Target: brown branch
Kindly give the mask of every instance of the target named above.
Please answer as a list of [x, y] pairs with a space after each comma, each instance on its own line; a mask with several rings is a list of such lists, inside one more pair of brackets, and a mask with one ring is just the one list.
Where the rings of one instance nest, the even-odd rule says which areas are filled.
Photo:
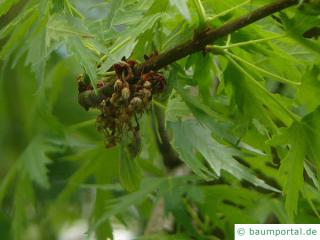
[[[149, 59], [136, 67], [136, 73], [147, 72], [151, 70], [158, 70], [176, 61], [196, 52], [204, 50], [207, 44], [211, 44], [218, 39], [236, 31], [250, 24], [260, 20], [268, 16], [294, 5], [298, 4], [298, 0], [278, 0], [259, 8], [243, 16], [230, 21], [215, 29], [211, 28], [207, 28], [195, 35], [193, 39], [186, 42], [168, 51], [158, 55], [154, 55]], [[93, 91], [81, 93], [79, 97], [79, 103], [87, 109], [91, 106], [95, 106], [97, 104], [94, 100], [98, 101], [102, 99], [101, 94], [104, 96], [108, 93], [107, 88], [102, 91], [98, 91], [98, 95], [95, 97]]]
[[[170, 139], [167, 133], [165, 125], [165, 119], [163, 111], [159, 108], [159, 107], [155, 106], [153, 108], [154, 118], [152, 122], [152, 127], [158, 148], [160, 153], [161, 153], [165, 167], [169, 170], [175, 169], [177, 167], [182, 164], [182, 160], [179, 158], [178, 154], [173, 148], [170, 143]], [[157, 122], [157, 126], [155, 125]]]
[[110, 96], [113, 92], [113, 88], [114, 86], [113, 81], [107, 82], [104, 86], [97, 89], [97, 93], [96, 93], [92, 90], [87, 90], [80, 93], [79, 92], [78, 99], [79, 104], [87, 110], [91, 107], [96, 107], [102, 100], [106, 98], [106, 96]]

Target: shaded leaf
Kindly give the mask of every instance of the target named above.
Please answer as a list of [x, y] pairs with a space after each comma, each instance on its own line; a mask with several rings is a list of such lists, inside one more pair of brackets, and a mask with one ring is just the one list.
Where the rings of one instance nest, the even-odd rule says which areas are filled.
[[130, 207], [130, 206], [135, 205], [143, 201], [148, 195], [154, 191], [163, 184], [163, 183], [165, 179], [157, 178], [147, 178], [142, 181], [140, 189], [132, 193], [130, 193], [119, 198], [116, 198], [108, 201], [106, 206], [106, 210], [104, 213], [96, 223], [94, 227], [95, 228], [99, 227], [99, 226], [112, 216], [116, 215], [124, 211]]
[[200, 176], [209, 179], [213, 177], [213, 173], [210, 172], [200, 158], [203, 157], [217, 176], [221, 176], [221, 170], [224, 170], [239, 179], [245, 180], [257, 186], [274, 191], [278, 191], [278, 190], [266, 184], [263, 180], [259, 179], [247, 168], [234, 159], [234, 156], [241, 156], [242, 153], [232, 148], [221, 144], [212, 138], [209, 129], [201, 125], [195, 120], [184, 120], [186, 121], [168, 122], [168, 126], [174, 135], [173, 145], [180, 156], [192, 170]]
[[210, 93], [211, 88], [212, 90], [213, 80], [213, 66], [214, 68], [213, 60], [212, 56], [208, 54], [204, 55], [202, 53], [198, 53], [197, 52], [195, 61], [193, 62], [194, 66], [194, 74], [193, 78], [198, 84], [201, 96], [202, 96], [204, 102], [208, 102], [211, 96]]
[[0, 53], [0, 59], [4, 59], [9, 58], [13, 51], [19, 47], [21, 43], [24, 39], [32, 26], [36, 20], [38, 16], [36, 13], [33, 13], [27, 20], [20, 24], [15, 28], [7, 42], [2, 46]]
[[1, 0], [0, 3], [0, 17], [5, 14], [10, 10], [13, 5], [17, 4], [20, 0]]
[[22, 162], [21, 168], [27, 173], [31, 180], [38, 184], [40, 186], [44, 188], [49, 188], [50, 186], [48, 176], [48, 170], [47, 166], [53, 161], [48, 157], [48, 153], [56, 152], [60, 150], [60, 144], [56, 142], [52, 141], [50, 142], [49, 140], [39, 136], [33, 139], [21, 155], [18, 160]]
[[294, 123], [291, 127], [286, 129], [282, 129], [279, 135], [273, 137], [270, 143], [278, 145], [279, 144], [288, 144], [290, 148], [287, 155], [281, 162], [280, 173], [284, 180], [284, 192], [286, 196], [286, 208], [288, 212], [290, 218], [293, 219], [295, 213], [296, 215], [299, 193], [302, 189], [304, 184], [303, 173], [303, 166], [306, 149], [305, 134], [303, 129], [299, 123]]
[[31, 216], [30, 212], [31, 206], [32, 208], [35, 200], [34, 191], [31, 183], [29, 178], [25, 174], [21, 174], [18, 179], [18, 181], [15, 189], [14, 198], [14, 212], [12, 226], [12, 234], [14, 240], [18, 240], [23, 239], [26, 233]]
[[309, 50], [313, 51], [316, 54], [320, 55], [320, 44], [316, 41], [310, 40], [303, 37], [303, 33], [309, 29], [310, 27], [317, 26], [320, 22], [319, 18], [315, 16], [312, 17], [308, 15], [308, 16], [303, 15], [298, 12], [299, 13], [296, 13], [295, 17], [291, 19], [289, 17], [283, 13], [282, 12], [281, 17], [284, 23], [284, 25], [289, 35], [298, 43], [302, 45]]
[[[94, 173], [96, 181], [95, 180], [96, 184], [100, 185], [104, 185], [110, 183], [116, 175], [116, 172], [113, 170], [118, 168], [117, 154], [118, 155], [117, 149], [100, 149], [107, 153], [101, 157], [101, 151], [100, 154], [100, 158], [94, 160], [100, 162], [96, 166], [95, 173]], [[88, 228], [91, 229], [95, 224], [95, 222], [103, 216], [105, 212], [105, 203], [113, 198], [113, 194], [110, 192], [103, 189], [98, 189], [97, 187], [96, 192], [96, 196], [95, 205], [91, 215], [92, 225]], [[112, 237], [112, 230], [111, 221], [106, 221], [96, 228], [95, 232], [98, 239], [104, 239]]]

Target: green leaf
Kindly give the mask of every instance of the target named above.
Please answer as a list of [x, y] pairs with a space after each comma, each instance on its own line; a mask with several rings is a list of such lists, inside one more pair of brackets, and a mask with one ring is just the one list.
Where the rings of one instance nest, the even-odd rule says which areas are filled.
[[46, 36], [46, 32], [44, 29], [40, 29], [32, 38], [32, 42], [29, 44], [28, 49], [28, 53], [26, 59], [26, 64], [31, 64], [31, 67], [37, 78], [40, 84], [42, 84], [44, 80], [45, 70], [46, 61], [47, 57]]
[[[246, 223], [251, 223], [256, 222], [255, 218], [262, 218], [262, 222], [271, 212], [271, 209], [266, 202], [263, 202], [263, 212], [258, 212], [259, 206], [262, 206], [262, 201], [266, 201], [268, 197], [259, 192], [255, 191], [245, 188], [237, 186], [233, 186], [218, 184], [214, 185], [201, 187], [204, 194], [204, 200], [200, 206], [207, 211], [206, 213], [217, 225], [228, 223], [235, 223], [239, 222]], [[221, 212], [224, 212], [224, 219], [219, 216]], [[224, 211], [227, 207], [228, 211]], [[240, 205], [242, 209], [240, 212]], [[263, 216], [258, 216], [260, 214]]]
[[3, 202], [5, 195], [6, 197], [7, 191], [8, 191], [10, 186], [13, 182], [16, 176], [18, 171], [17, 171], [19, 166], [19, 162], [15, 162], [11, 167], [9, 171], [1, 182], [0, 187], [0, 207], [2, 206], [2, 202]]
[[297, 101], [306, 108], [307, 113], [314, 111], [319, 105], [318, 96], [320, 96], [320, 69], [319, 64], [316, 64], [307, 69], [302, 79], [302, 83], [301, 87], [297, 90]]
[[4, 27], [0, 30], [0, 39], [2, 39], [9, 35], [15, 28], [18, 24], [22, 24], [20, 23], [31, 14], [37, 7], [37, 5], [34, 6], [29, 8], [28, 8], [20, 13], [19, 15], [12, 20]]
[[252, 119], [256, 118], [267, 126], [275, 132], [277, 128], [265, 106], [274, 113], [276, 117], [284, 123], [289, 126], [292, 122], [293, 114], [285, 107], [281, 100], [277, 98], [275, 94], [270, 93], [260, 82], [258, 82], [238, 64], [230, 58], [227, 58], [236, 66], [228, 65], [225, 74], [225, 79], [229, 79], [228, 80], [226, 85], [231, 87], [232, 95], [232, 99], [233, 103], [237, 106], [240, 114], [243, 119], [241, 119], [245, 127], [248, 127], [245, 125], [251, 124]]
[[29, 210], [33, 209], [34, 200], [35, 202], [34, 190], [31, 183], [29, 178], [25, 174], [21, 174], [18, 179], [14, 194], [14, 212], [12, 226], [13, 239], [18, 240], [23, 239], [25, 235], [29, 225], [32, 215]]
[[[189, 112], [191, 111], [195, 118], [202, 124], [209, 128], [216, 139], [223, 140], [233, 145], [237, 145], [239, 142], [239, 138], [231, 134], [231, 131], [234, 126], [230, 120], [216, 112], [209, 107], [203, 103], [201, 101], [197, 96], [193, 96], [187, 93], [179, 87], [175, 87], [179, 95], [175, 97], [173, 93], [171, 97], [168, 106], [168, 112], [172, 112], [170, 110], [173, 105], [176, 105], [176, 108], [181, 107], [178, 112], [172, 114], [179, 114], [179, 111]], [[183, 99], [183, 102], [179, 97], [180, 95]]]
[[97, 74], [96, 69], [96, 63], [98, 62], [98, 58], [97, 57], [94, 53], [84, 46], [81, 40], [77, 38], [71, 37], [73, 38], [68, 38], [67, 43], [67, 45], [71, 54], [75, 56], [84, 69], [86, 74], [89, 76], [91, 83], [94, 88], [96, 87]]
[[104, 213], [96, 223], [95, 228], [99, 227], [102, 223], [111, 217], [127, 210], [130, 206], [135, 205], [143, 201], [146, 197], [157, 189], [163, 184], [166, 179], [156, 178], [146, 178], [142, 181], [140, 189], [134, 192], [128, 194], [121, 197], [112, 199], [108, 201], [107, 200], [106, 210]]
[[94, 38], [94, 34], [93, 36], [88, 29], [80, 19], [74, 17], [62, 15], [60, 14], [55, 14], [51, 16], [50, 17], [47, 24], [47, 43], [50, 44], [50, 42], [56, 40], [60, 40], [61, 38], [74, 37], [78, 37], [83, 39], [87, 39]]
[[164, 16], [166, 16], [162, 13], [157, 13], [155, 14], [146, 16], [138, 22], [136, 28], [133, 29], [126, 32], [126, 35], [138, 38], [141, 35], [146, 31], [152, 28], [156, 22]]
[[168, 0], [164, 0], [160, 1], [154, 0], [153, 3], [149, 9], [146, 14], [148, 15], [153, 14], [160, 12], [164, 12], [167, 9], [168, 5]]
[[297, 211], [297, 207], [299, 195], [299, 192], [302, 190], [304, 183], [303, 173], [304, 159], [307, 147], [305, 140], [306, 136], [302, 126], [298, 123], [294, 123], [291, 127], [286, 129], [282, 129], [279, 134], [273, 137], [269, 142], [271, 145], [288, 144], [289, 148], [290, 148], [285, 158], [281, 160], [280, 174], [283, 178], [283, 183], [284, 193], [286, 197], [286, 207], [290, 219], [293, 220], [295, 215]]
[[110, 3], [109, 11], [108, 16], [107, 18], [105, 27], [108, 29], [111, 27], [117, 12], [121, 6], [123, 2], [123, 0], [112, 0]]
[[129, 58], [133, 50], [137, 43], [137, 40], [131, 36], [128, 37], [123, 39], [122, 38], [120, 42], [116, 41], [115, 42], [112, 47], [109, 48], [112, 49], [108, 51], [106, 55], [107, 56], [107, 60], [103, 62], [100, 68], [99, 69], [99, 73], [103, 73], [107, 71], [114, 64], [120, 61], [123, 56], [127, 58]]
[[[118, 154], [117, 149], [104, 149], [101, 151], [106, 151], [107, 160], [105, 156], [94, 160], [100, 162], [96, 166], [95, 173], [94, 173], [96, 180], [96, 184], [100, 185], [104, 185], [110, 183], [116, 175], [114, 169], [118, 169], [118, 161], [117, 156]], [[113, 194], [110, 192], [103, 189], [96, 189], [96, 199], [94, 208], [91, 215], [92, 221], [92, 226], [89, 227], [90, 230], [95, 224], [95, 222], [103, 216], [105, 212], [105, 203], [113, 198]], [[104, 239], [112, 237], [112, 227], [110, 221], [105, 221], [104, 223], [98, 226], [95, 230], [96, 235], [98, 239]]]
[[191, 18], [187, 3], [187, 0], [170, 0], [171, 5], [175, 6], [178, 10], [184, 17], [188, 22], [191, 22]]
[[210, 130], [193, 119], [183, 120], [175, 122], [168, 122], [168, 128], [172, 131], [174, 138], [172, 143], [182, 160], [197, 174], [207, 180], [211, 179], [214, 175], [205, 165], [201, 159], [204, 158], [207, 163], [217, 176], [221, 176], [221, 170], [224, 170], [240, 180], [245, 180], [257, 186], [273, 191], [278, 191], [278, 190], [266, 184], [263, 180], [259, 179], [247, 168], [234, 159], [234, 156], [241, 156], [242, 154], [237, 150], [219, 143], [219, 142], [212, 138]]
[[[150, 15], [144, 18], [136, 24], [136, 26], [130, 30], [126, 31], [126, 33], [119, 39], [114, 41], [113, 45], [108, 48], [106, 54], [106, 60], [104, 61], [99, 69], [99, 73], [103, 73], [109, 69], [115, 63], [120, 61], [123, 56], [129, 58], [132, 53], [138, 42], [138, 38], [143, 34], [149, 29], [153, 27], [154, 25], [163, 15], [162, 13], [155, 13], [157, 14]], [[145, 42], [144, 43], [145, 46]]]
[[203, 99], [203, 101], [208, 102], [211, 96], [210, 93], [211, 88], [212, 90], [213, 80], [213, 67], [214, 67], [212, 55], [208, 54], [204, 55], [201, 53], [197, 53], [194, 62], [193, 61], [194, 67], [194, 74], [193, 79], [197, 82], [199, 87], [200, 93]]
[[51, 160], [47, 157], [46, 152], [47, 151], [51, 149], [46, 145], [42, 143], [37, 139], [35, 139], [27, 148], [22, 155], [21, 158], [24, 164], [24, 166], [29, 175], [31, 179], [44, 188], [49, 188], [49, 180], [47, 175], [48, 171], [46, 165], [50, 164]]
[[21, 0], [0, 0], [0, 17], [5, 14], [10, 10], [12, 6], [19, 2]]
[[96, 69], [96, 64], [100, 61], [96, 54], [100, 52], [96, 48], [91, 49], [87, 46], [90, 45], [89, 39], [95, 38], [88, 30], [84, 23], [77, 18], [73, 17], [56, 14], [50, 17], [48, 21], [47, 28], [47, 45], [51, 46], [53, 42], [61, 42], [65, 43], [67, 47], [70, 54], [75, 56], [76, 59], [84, 69], [86, 74], [89, 76], [92, 85], [95, 89], [96, 85], [97, 76]]
[[166, 122], [176, 122], [182, 119], [187, 119], [193, 116], [191, 114], [189, 109], [185, 102], [182, 101], [181, 97], [178, 96], [180, 95], [174, 96], [177, 95], [173, 92], [170, 97], [168, 103], [166, 110]]
[[14, 50], [18, 48], [19, 47], [29, 31], [30, 31], [31, 27], [37, 19], [38, 15], [37, 13], [33, 13], [28, 19], [19, 25], [15, 28], [7, 42], [2, 46], [0, 53], [0, 59], [8, 59]]
[[70, 176], [66, 185], [63, 189], [59, 194], [56, 200], [56, 204], [62, 203], [68, 200], [71, 196], [78, 188], [81, 184], [81, 183], [85, 182], [87, 178], [95, 173], [95, 172], [101, 164], [101, 161], [105, 161], [105, 155], [100, 153], [105, 152], [105, 147], [101, 144], [91, 149], [77, 153], [77, 154], [71, 157], [71, 159], [79, 161], [84, 160], [80, 165], [76, 171]]
[[[193, 219], [190, 215], [187, 210], [188, 204], [188, 202], [183, 198], [183, 194], [187, 195], [187, 194], [191, 193], [185, 191], [185, 185], [182, 185], [183, 183], [179, 186], [175, 186], [174, 190], [172, 189], [168, 191], [164, 194], [165, 204], [165, 210], [167, 213], [171, 213], [176, 221], [176, 224], [178, 228], [184, 228], [190, 235], [194, 236], [195, 239], [199, 239], [200, 237], [198, 233], [197, 233], [193, 224], [192, 223]], [[198, 191], [199, 195], [201, 195], [201, 191]], [[194, 187], [191, 185], [189, 190]]]
[[47, 189], [50, 187], [48, 175], [48, 170], [47, 166], [53, 161], [46, 155], [49, 153], [55, 152], [60, 150], [60, 145], [58, 142], [50, 141], [39, 136], [33, 139], [26, 148], [21, 155], [18, 161], [22, 162], [21, 168], [28, 174], [29, 178], [40, 186]]
[[[286, 197], [286, 207], [289, 217], [293, 222], [294, 216], [297, 212], [299, 193], [303, 190], [304, 184], [304, 178], [303, 174], [304, 164], [307, 155], [311, 161], [316, 164], [318, 169], [319, 169], [320, 164], [319, 150], [320, 138], [319, 130], [320, 118], [320, 108], [319, 108], [302, 119], [302, 122], [295, 122], [288, 128], [281, 129], [280, 133], [272, 138], [268, 143], [277, 146], [286, 144], [289, 148], [287, 155], [281, 160], [280, 174], [283, 179], [283, 186]], [[319, 175], [319, 170], [316, 174]]]
[[[172, 144], [179, 155], [184, 162], [199, 176], [208, 181], [214, 179], [215, 179], [215, 175], [207, 168], [201, 157], [197, 156], [196, 155], [198, 149], [194, 145], [193, 138], [194, 140], [196, 136], [192, 136], [188, 135], [191, 133], [190, 130], [194, 133], [193, 129], [187, 129], [190, 127], [194, 127], [194, 128], [198, 127], [196, 122], [188, 120], [181, 122], [182, 121], [174, 122], [167, 122], [167, 125], [170, 131], [172, 131], [173, 137]], [[191, 137], [192, 139], [188, 138]]]
[[314, 16], [315, 17], [307, 16], [306, 16], [298, 12], [297, 12], [294, 18], [290, 19], [286, 14], [282, 13], [281, 15], [281, 19], [282, 19], [287, 32], [295, 41], [303, 46], [307, 49], [312, 51], [316, 54], [320, 55], [320, 46], [319, 42], [303, 38], [303, 33], [311, 28], [320, 24], [320, 21], [318, 17]]
[[126, 140], [124, 136], [120, 145], [120, 153], [119, 157], [120, 161], [119, 172], [120, 182], [124, 188], [128, 191], [135, 191], [139, 188], [141, 179], [141, 170], [138, 164], [136, 157], [131, 155], [128, 148]]
[[310, 159], [317, 167], [317, 175], [319, 179], [320, 169], [320, 150], [319, 146], [320, 142], [320, 107], [319, 107], [313, 112], [312, 112], [303, 118], [302, 123], [303, 127], [304, 127], [306, 139], [305, 140], [307, 143], [307, 154]]

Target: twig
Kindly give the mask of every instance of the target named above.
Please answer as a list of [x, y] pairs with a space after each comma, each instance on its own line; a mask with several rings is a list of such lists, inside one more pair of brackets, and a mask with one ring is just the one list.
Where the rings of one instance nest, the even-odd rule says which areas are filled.
[[232, 20], [224, 24], [220, 27], [215, 29], [211, 28], [207, 28], [201, 32], [192, 39], [187, 42], [177, 46], [174, 48], [162, 54], [156, 55], [149, 59], [145, 62], [138, 66], [138, 70], [142, 71], [142, 69], [145, 71], [156, 70], [160, 69], [166, 66], [195, 52], [202, 51], [205, 47], [218, 39], [223, 37], [257, 21], [258, 21], [270, 15], [294, 5], [298, 4], [298, 0], [282, 0], [280, 1], [276, 1], [259, 8], [245, 15], [234, 20]]
[[[215, 29], [211, 28], [206, 28], [196, 35], [190, 40], [168, 51], [161, 54], [155, 55], [136, 67], [136, 73], [148, 72], [152, 70], [156, 71], [176, 61], [196, 52], [204, 50], [206, 46], [221, 38], [226, 36], [242, 28], [275, 13], [299, 3], [299, 0], [280, 0], [266, 5], [255, 10], [243, 16], [230, 21]], [[92, 106], [96, 106], [103, 98], [100, 95], [106, 96], [107, 93], [111, 94], [113, 92], [107, 90], [105, 85], [103, 92], [99, 89], [96, 95], [93, 90], [89, 93], [88, 91], [79, 94], [79, 103], [87, 109]], [[107, 87], [113, 88], [112, 84]]]

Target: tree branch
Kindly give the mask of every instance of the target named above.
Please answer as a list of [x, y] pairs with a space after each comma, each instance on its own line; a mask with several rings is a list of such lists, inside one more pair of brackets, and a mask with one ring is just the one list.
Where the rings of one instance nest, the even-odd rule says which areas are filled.
[[87, 110], [91, 107], [95, 107], [98, 106], [99, 103], [108, 96], [111, 96], [114, 90], [114, 81], [111, 81], [107, 83], [104, 86], [97, 89], [97, 93], [96, 94], [94, 90], [87, 90], [80, 93], [79, 92], [78, 99], [79, 104]]
[[162, 54], [154, 56], [143, 63], [139, 66], [139, 70], [142, 71], [158, 70], [166, 66], [195, 52], [202, 51], [205, 47], [218, 39], [223, 37], [252, 23], [262, 19], [270, 15], [294, 5], [298, 4], [299, 0], [283, 0], [279, 1], [276, 1], [259, 8], [245, 15], [234, 20], [232, 20], [215, 29], [211, 28], [208, 28], [204, 30], [197, 35], [193, 39], [174, 48]]
[[[279, 0], [257, 9], [241, 17], [227, 22], [218, 28], [214, 29], [212, 28], [207, 28], [195, 35], [193, 39], [181, 44], [170, 50], [161, 54], [155, 55], [136, 67], [136, 73], [147, 72], [152, 70], [156, 71], [176, 61], [196, 52], [204, 50], [207, 44], [211, 44], [218, 39], [223, 37], [244, 27], [275, 13], [299, 3], [299, 0]], [[91, 106], [96, 106], [95, 100], [98, 101], [103, 99], [100, 95], [106, 96], [106, 93], [113, 92], [108, 90], [106, 86], [105, 86], [103, 91], [98, 91], [98, 96], [92, 91], [86, 91], [79, 94], [79, 103], [87, 109]], [[112, 87], [112, 83], [111, 85], [107, 87]]]
[[[182, 160], [179, 158], [178, 154], [173, 148], [170, 143], [170, 140], [166, 130], [165, 123], [165, 118], [164, 113], [159, 107], [155, 106], [154, 106], [153, 110], [155, 115], [153, 120], [152, 123], [152, 127], [158, 148], [160, 153], [161, 153], [165, 167], [169, 170], [175, 169], [177, 167], [182, 164]], [[157, 123], [157, 126], [154, 125]]]

